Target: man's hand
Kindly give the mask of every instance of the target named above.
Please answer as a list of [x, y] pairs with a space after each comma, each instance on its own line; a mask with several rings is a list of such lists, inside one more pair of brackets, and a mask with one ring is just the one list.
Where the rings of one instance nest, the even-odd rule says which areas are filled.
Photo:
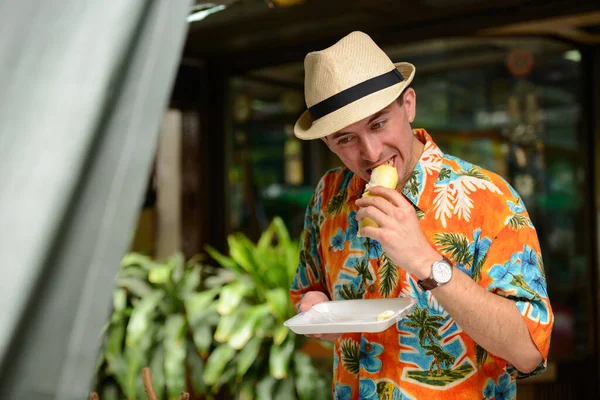
[[377, 186], [368, 189], [371, 196], [362, 198], [356, 201], [356, 205], [360, 207], [355, 218], [360, 221], [367, 216], [377, 223], [380, 227], [362, 227], [360, 234], [378, 241], [387, 255], [394, 263], [420, 279], [429, 277], [431, 270], [431, 264], [442, 258], [431, 246], [422, 232], [413, 206], [396, 190]]
[[[324, 302], [329, 301], [329, 298], [322, 292], [316, 291], [312, 291], [306, 293], [302, 299], [299, 304], [299, 312], [306, 312], [310, 310], [314, 305]], [[333, 341], [340, 337], [340, 334], [317, 334], [315, 335], [306, 335], [306, 336], [323, 340]]]

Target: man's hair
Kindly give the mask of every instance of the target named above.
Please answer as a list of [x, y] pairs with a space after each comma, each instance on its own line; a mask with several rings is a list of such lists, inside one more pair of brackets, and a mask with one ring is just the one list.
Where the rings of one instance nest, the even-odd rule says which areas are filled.
[[403, 106], [403, 99], [404, 95], [406, 92], [410, 87], [411, 86], [407, 86], [400, 94], [395, 101], [396, 101], [397, 104], [401, 106], [402, 104]]
[[410, 88], [410, 86], [408, 86], [404, 88], [404, 89], [396, 99], [396, 104], [397, 102], [400, 107], [403, 103], [404, 105], [404, 93], [406, 93], [406, 90]]

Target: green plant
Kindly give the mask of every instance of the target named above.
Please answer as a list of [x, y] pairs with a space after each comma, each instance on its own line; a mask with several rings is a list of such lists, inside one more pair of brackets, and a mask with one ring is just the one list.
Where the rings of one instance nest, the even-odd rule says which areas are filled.
[[[201, 376], [203, 363], [191, 339], [192, 329], [189, 324], [187, 307], [201, 303], [207, 294], [201, 290], [203, 280], [215, 274], [210, 267], [200, 264], [196, 258], [186, 263], [182, 255], [178, 254], [160, 262], [140, 254], [130, 253], [123, 258], [116, 282], [117, 287], [113, 295], [113, 312], [106, 327], [106, 341], [98, 362], [97, 385], [101, 400], [122, 398], [119, 393], [128, 399], [146, 399], [141, 371], [143, 367], [151, 367], [156, 391], [159, 398], [177, 399], [181, 391], [186, 390], [186, 370], [189, 377]], [[206, 390], [200, 379], [196, 379], [194, 387], [199, 391]]]
[[150, 366], [159, 398], [176, 399], [183, 389], [210, 398], [220, 392], [227, 391], [237, 399], [325, 399], [330, 397], [330, 371], [317, 370], [310, 357], [300, 351], [305, 339], [292, 333], [282, 323], [295, 313], [288, 295], [288, 290], [297, 266], [299, 249], [298, 242], [291, 239], [281, 219], [275, 218], [256, 244], [240, 233], [228, 236], [229, 255], [222, 254], [208, 246], [207, 251], [223, 268], [215, 268], [193, 260], [186, 263], [181, 255], [176, 255], [161, 263], [139, 254], [128, 254], [122, 261], [114, 297], [114, 310], [107, 327], [106, 345], [99, 359], [98, 387], [102, 400], [109, 399], [111, 392], [121, 391], [127, 399], [145, 398], [141, 373], [143, 367]]
[[299, 246], [297, 241], [291, 240], [283, 222], [280, 218], [276, 217], [255, 245], [241, 233], [228, 236], [229, 256], [224, 255], [209, 247], [207, 251], [230, 275], [229, 281], [219, 288], [219, 294], [214, 305], [220, 317], [213, 337], [219, 344], [208, 358], [204, 373], [204, 381], [208, 386], [220, 384], [217, 377], [227, 377], [229, 388], [241, 399], [326, 399], [330, 397], [330, 372], [318, 371], [309, 356], [299, 351], [306, 338], [296, 335], [283, 325], [284, 321], [295, 314], [288, 292], [298, 264]]

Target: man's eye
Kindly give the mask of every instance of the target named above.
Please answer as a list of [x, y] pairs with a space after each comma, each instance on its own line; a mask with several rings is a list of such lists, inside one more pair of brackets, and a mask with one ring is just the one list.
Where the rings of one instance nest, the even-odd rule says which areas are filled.
[[349, 137], [343, 137], [345, 138], [341, 138], [338, 142], [338, 145], [341, 145], [349, 143], [351, 140], [351, 138]]
[[376, 130], [380, 129], [385, 125], [385, 121], [381, 121], [374, 123], [371, 127], [372, 130]]

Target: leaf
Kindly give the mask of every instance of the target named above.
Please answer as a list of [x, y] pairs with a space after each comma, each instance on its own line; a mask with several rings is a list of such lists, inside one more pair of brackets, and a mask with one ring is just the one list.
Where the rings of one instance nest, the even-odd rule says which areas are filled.
[[132, 277], [119, 277], [116, 281], [116, 285], [127, 290], [131, 294], [138, 297], [143, 298], [150, 295], [153, 291], [152, 287], [148, 284], [146, 280]]
[[258, 273], [260, 269], [260, 265], [255, 261], [254, 254], [255, 246], [249, 239], [239, 232], [238, 234], [229, 235], [228, 240], [229, 250], [231, 258], [249, 274], [254, 279], [258, 277]]
[[236, 352], [235, 350], [227, 344], [221, 344], [213, 350], [206, 362], [203, 377], [205, 384], [211, 386], [215, 384], [224, 371], [227, 364], [234, 356]]
[[259, 320], [268, 314], [268, 307], [265, 303], [250, 307], [250, 308], [245, 312], [240, 324], [228, 342], [231, 347], [237, 350], [241, 349], [250, 339]]
[[233, 383], [235, 375], [235, 366], [230, 364], [225, 370], [219, 377], [216, 382], [211, 389], [211, 393], [218, 394], [223, 386], [229, 383]]
[[474, 166], [472, 166], [468, 171], [460, 173], [459, 175], [468, 176], [488, 181], [490, 181], [489, 177], [484, 174], [480, 169]]
[[285, 224], [281, 217], [275, 216], [271, 222], [271, 226], [273, 226], [277, 237], [278, 245], [280, 248], [284, 248], [288, 246], [291, 242], [290, 236]]
[[157, 264], [151, 268], [148, 274], [148, 281], [155, 284], [160, 284], [168, 282], [171, 278], [171, 274], [172, 270], [170, 266]]
[[250, 381], [245, 381], [247, 382], [243, 382], [239, 391], [238, 400], [254, 400], [255, 398], [255, 385], [254, 383]]
[[524, 227], [528, 224], [528, 219], [525, 215], [521, 214], [516, 214], [512, 217], [511, 217], [508, 223], [509, 227], [513, 230], [518, 230]]
[[281, 381], [278, 386], [275, 393], [275, 399], [293, 399], [297, 397], [296, 394], [295, 386], [293, 377], [289, 377]]
[[177, 283], [181, 282], [185, 272], [186, 266], [185, 259], [182, 253], [178, 252], [169, 258], [168, 263], [173, 271], [172, 278], [173, 282]]
[[125, 290], [120, 288], [117, 288], [113, 293], [113, 303], [114, 313], [119, 313], [123, 312], [126, 308], [127, 304], [127, 295]]
[[[142, 367], [146, 365], [148, 361], [149, 351], [156, 339], [159, 329], [159, 325], [150, 325], [142, 331], [136, 345], [130, 345], [129, 340], [125, 349], [126, 375], [123, 390], [129, 399], [135, 399], [144, 391], [141, 373]], [[128, 337], [129, 335], [129, 325], [128, 327]]]
[[275, 318], [269, 314], [260, 320], [255, 329], [255, 336], [262, 338], [272, 337], [274, 336], [274, 332], [276, 325]]
[[391, 294], [397, 284], [399, 275], [398, 270], [392, 261], [386, 256], [384, 256], [384, 263], [380, 270], [380, 275], [381, 279], [380, 290], [382, 296], [387, 297]]
[[291, 301], [288, 290], [281, 287], [273, 289], [266, 292], [266, 297], [271, 313], [282, 322], [286, 320], [293, 315], [293, 310]]
[[258, 383], [256, 387], [256, 400], [269, 400], [278, 399], [273, 397], [275, 387], [277, 383], [276, 379], [269, 375], [264, 378], [260, 381]]
[[448, 257], [456, 264], [460, 263], [466, 265], [472, 265], [473, 257], [468, 248], [469, 244], [467, 237], [462, 234], [454, 233], [439, 233], [434, 236], [434, 243], [439, 246], [441, 251], [448, 254]]
[[169, 399], [178, 399], [179, 395], [185, 388], [185, 368], [186, 348], [185, 333], [186, 323], [185, 318], [181, 315], [176, 314], [168, 316], [165, 322], [165, 332], [163, 344], [164, 346], [164, 359], [165, 377]]
[[214, 339], [219, 342], [224, 343], [228, 341], [233, 333], [236, 327], [236, 325], [240, 319], [244, 310], [244, 309], [238, 307], [232, 314], [221, 316], [218, 323], [216, 330], [214, 334]]
[[361, 299], [363, 298], [364, 292], [365, 294], [364, 288], [361, 287], [357, 290], [353, 284], [344, 284], [340, 290], [340, 295], [344, 300]]
[[219, 296], [219, 300], [217, 306], [217, 312], [222, 315], [229, 315], [232, 311], [238, 307], [242, 299], [251, 289], [248, 285], [241, 281], [235, 281], [228, 284], [223, 287]]
[[156, 393], [158, 398], [162, 399], [167, 382], [165, 378], [165, 355], [163, 346], [158, 346], [151, 359], [150, 366], [152, 374], [152, 378]]
[[144, 334], [149, 328], [150, 322], [152, 318], [152, 315], [158, 303], [162, 300], [164, 293], [159, 291], [154, 291], [144, 297], [134, 306], [127, 328], [126, 344], [131, 347], [137, 347], [139, 344]]
[[476, 264], [476, 265], [473, 271], [473, 279], [475, 282], [479, 282], [480, 277], [482, 268], [486, 261], [487, 256], [487, 252]]
[[214, 288], [203, 292], [190, 294], [184, 298], [184, 305], [190, 325], [195, 326], [197, 325], [198, 321], [204, 317], [209, 306], [213, 301], [216, 296], [219, 292], [219, 288]]
[[480, 345], [476, 344], [476, 361], [478, 366], [481, 366], [487, 360], [488, 356], [488, 352], [483, 348]]
[[122, 355], [122, 351], [125, 335], [126, 329], [125, 320], [121, 320], [113, 324], [111, 324], [108, 332], [106, 348], [105, 352], [107, 361], [109, 365]]
[[239, 379], [245, 374], [255, 361], [261, 349], [262, 339], [257, 337], [253, 337], [239, 353], [237, 361], [237, 375]]
[[190, 370], [190, 378], [192, 386], [196, 394], [202, 394], [206, 393], [207, 389], [202, 377], [203, 377], [204, 365], [204, 360], [200, 356], [193, 342], [187, 341], [187, 354], [186, 361], [188, 366]]
[[281, 345], [273, 345], [271, 348], [269, 358], [269, 369], [271, 376], [277, 379], [284, 379], [288, 377], [288, 373], [290, 361], [295, 348], [295, 337], [291, 334], [286, 341]]
[[341, 354], [341, 358], [343, 366], [348, 372], [354, 375], [358, 375], [360, 368], [360, 352], [359, 343], [351, 339], [343, 339], [340, 346]]
[[299, 400], [315, 400], [321, 398], [326, 399], [329, 391], [328, 389], [326, 380], [322, 378], [320, 372], [315, 367], [310, 356], [300, 352], [296, 352], [293, 357], [296, 390]]
[[140, 267], [134, 266], [136, 267], [129, 267], [123, 268], [119, 270], [117, 275], [117, 279], [122, 278], [135, 278], [140, 279], [145, 282], [147, 281], [148, 273], [148, 271], [143, 269]]
[[451, 170], [447, 168], [442, 168], [440, 172], [438, 177], [438, 181], [444, 180], [450, 178], [451, 174]]
[[224, 268], [237, 274], [243, 274], [243, 271], [239, 265], [230, 257], [224, 255], [217, 251], [213, 246], [207, 245], [206, 248], [207, 253]]
[[197, 290], [201, 280], [202, 267], [200, 265], [198, 266], [187, 270], [183, 279], [179, 290], [180, 294], [183, 298]]
[[207, 355], [213, 340], [213, 334], [210, 326], [204, 325], [198, 327], [194, 329], [193, 334], [193, 340], [198, 350], [203, 356]]
[[282, 325], [280, 325], [274, 330], [273, 335], [273, 341], [275, 345], [279, 345], [284, 342], [288, 335], [290, 331], [286, 326]]
[[132, 252], [125, 255], [122, 259], [120, 265], [121, 269], [133, 266], [138, 266], [143, 268], [149, 270], [154, 263], [154, 262], [150, 257], [137, 253]]
[[541, 274], [544, 280], [546, 280], [546, 277], [544, 265], [543, 258], [541, 253], [538, 253], [537, 256], [538, 266]]
[[326, 214], [329, 216], [334, 216], [339, 214], [343, 209], [344, 205], [346, 202], [347, 190], [343, 190], [331, 198], [326, 208]]

